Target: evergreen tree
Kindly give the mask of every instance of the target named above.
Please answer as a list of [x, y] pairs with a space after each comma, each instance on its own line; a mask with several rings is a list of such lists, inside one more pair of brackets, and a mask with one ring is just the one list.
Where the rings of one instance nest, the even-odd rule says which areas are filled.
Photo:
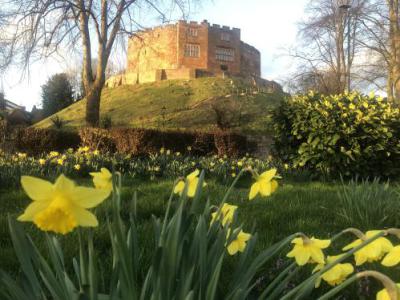
[[52, 76], [48, 80], [42, 87], [42, 105], [44, 114], [46, 117], [51, 115], [72, 104], [74, 100], [73, 95], [73, 89], [70, 82], [69, 82], [67, 74], [63, 73], [59, 73]]

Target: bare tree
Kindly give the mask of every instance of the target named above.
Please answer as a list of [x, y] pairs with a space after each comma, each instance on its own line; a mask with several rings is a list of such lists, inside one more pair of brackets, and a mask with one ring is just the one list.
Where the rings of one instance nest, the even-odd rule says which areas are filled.
[[[299, 35], [301, 42], [295, 50], [291, 50], [289, 54], [297, 60], [299, 67], [295, 75], [296, 79], [306, 77], [316, 84], [317, 87], [324, 87], [324, 90], [329, 93], [339, 93], [345, 91], [348, 78], [351, 74], [351, 70], [355, 57], [359, 50], [359, 44], [355, 42], [359, 31], [359, 18], [362, 13], [364, 6], [366, 0], [354, 0], [351, 11], [347, 14], [344, 10], [340, 9], [338, 0], [311, 0], [306, 7], [306, 12], [308, 16], [306, 20], [300, 24]], [[346, 22], [350, 22], [350, 31], [346, 30]], [[347, 44], [350, 35], [350, 50]], [[350, 58], [347, 57], [347, 53], [350, 53]]]
[[[20, 63], [26, 70], [31, 62], [58, 54], [63, 54], [69, 56], [74, 51], [81, 53], [83, 65], [82, 79], [86, 95], [86, 120], [88, 125], [97, 127], [99, 123], [100, 101], [101, 93], [105, 82], [107, 65], [116, 40], [124, 34], [134, 34], [137, 29], [144, 28], [137, 17], [140, 12], [153, 16], [157, 15], [163, 22], [167, 22], [172, 11], [178, 11], [185, 17], [193, 0], [23, 0], [1, 0], [3, 10], [0, 14], [0, 32], [5, 36], [0, 36], [0, 43], [4, 44], [0, 53], [0, 67], [4, 68], [13, 63]], [[94, 72], [91, 66], [95, 51], [97, 51], [97, 65]]]

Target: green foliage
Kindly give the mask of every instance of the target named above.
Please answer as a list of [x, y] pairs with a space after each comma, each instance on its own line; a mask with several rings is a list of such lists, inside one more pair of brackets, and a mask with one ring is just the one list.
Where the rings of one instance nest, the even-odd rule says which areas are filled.
[[50, 77], [46, 83], [42, 87], [42, 105], [45, 116], [49, 116], [59, 111], [72, 104], [74, 100], [73, 97], [73, 90], [68, 78], [67, 74], [63, 73], [59, 73], [54, 75]]
[[[348, 225], [339, 214], [341, 202], [338, 197], [341, 190], [340, 184], [323, 184], [318, 182], [298, 184], [284, 180], [277, 192], [268, 199], [251, 202], [245, 200], [248, 194], [248, 185], [244, 188], [235, 187], [230, 198], [230, 203], [240, 206], [239, 215], [240, 221], [244, 223], [244, 230], [249, 230], [254, 223], [257, 234], [256, 252], [269, 247], [278, 241], [297, 231], [305, 232], [311, 236], [327, 237], [346, 228]], [[138, 237], [141, 251], [140, 258], [143, 267], [150, 267], [154, 242], [153, 215], [160, 219], [164, 214], [173, 181], [159, 179], [155, 181], [129, 180], [128, 175], [123, 181], [125, 186], [121, 192], [121, 212], [123, 218], [126, 222], [132, 209], [131, 200], [134, 192], [138, 191], [138, 200], [135, 207], [137, 228], [139, 232]], [[7, 216], [15, 218], [19, 215], [29, 202], [26, 195], [19, 191], [7, 190], [0, 191], [0, 200], [2, 209], [0, 213], [0, 238], [2, 245], [0, 252], [1, 268], [14, 275], [20, 274], [18, 262], [14, 253], [8, 229]], [[94, 230], [95, 238], [96, 259], [99, 263], [98, 272], [102, 273], [100, 283], [108, 282], [110, 273], [108, 271], [112, 262], [107, 224], [110, 214], [112, 201], [108, 201], [96, 209], [96, 214], [99, 220], [100, 226]], [[76, 232], [64, 237], [57, 237], [62, 246], [66, 269], [72, 274], [73, 270], [71, 260], [78, 255], [76, 248], [78, 237]], [[228, 187], [209, 179], [207, 174], [207, 186], [202, 194], [202, 201], [210, 200], [212, 204], [217, 205], [224, 196]], [[266, 283], [272, 282], [285, 267], [280, 259], [275, 267], [262, 269], [257, 286], [253, 289], [264, 288]], [[377, 287], [369, 285], [359, 287], [354, 284], [354, 289], [348, 290], [346, 295], [339, 299], [372, 299]], [[31, 225], [23, 224], [24, 230], [33, 240], [40, 252], [44, 254], [48, 253], [46, 237]], [[399, 213], [394, 211], [383, 223], [376, 217], [372, 226], [368, 228], [390, 228], [394, 224], [388, 221], [397, 218]], [[231, 271], [229, 261], [223, 269], [221, 276], [229, 283]], [[311, 296], [305, 299], [317, 299], [321, 292], [322, 287]], [[391, 274], [393, 279], [400, 280], [398, 271], [394, 268]], [[332, 249], [331, 254], [337, 254], [342, 248]], [[369, 218], [373, 219], [375, 215], [371, 208]], [[82, 184], [88, 183], [81, 179], [77, 183]], [[388, 187], [395, 193], [394, 185]], [[298, 281], [294, 278], [290, 285]], [[248, 299], [258, 299], [254, 295]], [[386, 196], [382, 201], [388, 200]]]
[[374, 176], [390, 176], [399, 174], [400, 162], [400, 110], [380, 97], [373, 95], [367, 96], [357, 93], [325, 96], [311, 92], [306, 95], [301, 95], [286, 99], [274, 112], [275, 144], [278, 155], [284, 160], [291, 163], [296, 167], [306, 167], [319, 172], [336, 176], [340, 174], [347, 176], [359, 175], [363, 177]]
[[400, 207], [399, 196], [394, 190], [389, 188], [389, 183], [381, 183], [377, 178], [372, 181], [366, 180], [359, 182], [356, 180], [352, 180], [348, 183], [342, 183], [342, 187], [338, 193], [339, 203], [338, 215], [342, 218], [344, 224], [348, 226], [354, 226], [363, 229], [383, 227], [387, 224], [391, 224], [391, 226], [396, 227], [400, 225], [398, 216], [400, 213]]

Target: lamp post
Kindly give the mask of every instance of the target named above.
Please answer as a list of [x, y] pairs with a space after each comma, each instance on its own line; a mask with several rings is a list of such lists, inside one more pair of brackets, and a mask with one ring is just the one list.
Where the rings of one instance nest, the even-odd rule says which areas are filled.
[[350, 93], [351, 85], [351, 76], [350, 72], [351, 56], [351, 29], [350, 10], [352, 6], [351, 4], [351, 0], [340, 0], [338, 1], [339, 7], [339, 9], [345, 12], [347, 23], [347, 44], [348, 42], [347, 49], [347, 89]]

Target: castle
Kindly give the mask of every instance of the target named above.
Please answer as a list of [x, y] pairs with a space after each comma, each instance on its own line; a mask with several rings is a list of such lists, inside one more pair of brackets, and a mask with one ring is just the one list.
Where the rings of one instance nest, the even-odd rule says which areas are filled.
[[112, 77], [107, 81], [106, 86], [111, 87], [123, 84], [134, 84], [171, 79], [188, 79], [209, 76], [229, 75], [260, 79], [261, 75], [261, 54], [256, 48], [241, 41], [241, 29], [211, 24], [205, 20], [201, 23], [180, 21], [175, 24], [157, 27], [141, 31], [129, 38], [128, 44], [127, 67], [125, 74]]

